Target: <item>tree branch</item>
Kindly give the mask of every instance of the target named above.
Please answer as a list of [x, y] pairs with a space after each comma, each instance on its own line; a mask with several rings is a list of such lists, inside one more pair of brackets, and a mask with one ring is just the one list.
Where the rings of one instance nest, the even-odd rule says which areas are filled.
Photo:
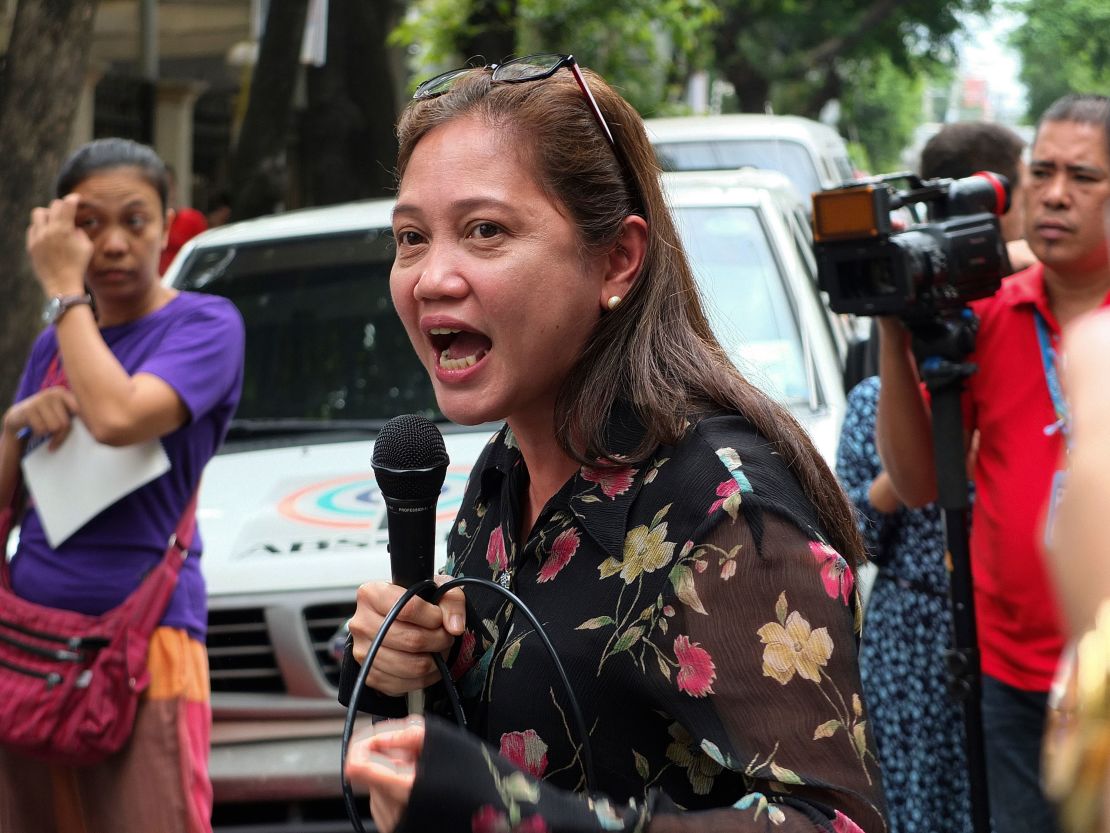
[[854, 25], [843, 27], [840, 31], [844, 33], [830, 38], [805, 53], [797, 63], [802, 67], [810, 67], [826, 63], [847, 51], [866, 38], [871, 30], [888, 19], [898, 8], [898, 0], [877, 0], [860, 15]]

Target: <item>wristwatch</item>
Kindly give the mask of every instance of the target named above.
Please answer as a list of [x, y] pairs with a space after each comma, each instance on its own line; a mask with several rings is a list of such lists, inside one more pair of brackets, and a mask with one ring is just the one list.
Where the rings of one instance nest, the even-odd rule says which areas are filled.
[[55, 324], [67, 310], [74, 306], [84, 304], [92, 304], [92, 295], [86, 294], [57, 295], [51, 298], [46, 305], [42, 317], [47, 324]]

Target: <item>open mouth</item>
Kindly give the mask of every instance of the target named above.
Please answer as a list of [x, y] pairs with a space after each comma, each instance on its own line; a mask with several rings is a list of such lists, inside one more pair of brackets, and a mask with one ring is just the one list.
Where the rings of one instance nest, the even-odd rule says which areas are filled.
[[490, 339], [483, 334], [454, 328], [434, 327], [429, 330], [429, 338], [437, 354], [437, 363], [440, 368], [447, 370], [464, 370], [475, 365], [486, 355], [492, 346]]

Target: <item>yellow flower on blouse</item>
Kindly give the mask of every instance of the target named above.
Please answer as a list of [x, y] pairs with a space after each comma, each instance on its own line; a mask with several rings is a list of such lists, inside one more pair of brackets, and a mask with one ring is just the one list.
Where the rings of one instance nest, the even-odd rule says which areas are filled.
[[789, 614], [784, 623], [770, 622], [761, 627], [757, 632], [765, 646], [763, 657], [763, 674], [773, 678], [783, 685], [787, 684], [795, 674], [815, 682], [820, 682], [820, 668], [826, 665], [833, 651], [833, 643], [825, 627], [812, 630], [807, 620], [798, 611]]
[[664, 522], [650, 529], [645, 526], [638, 526], [627, 533], [624, 546], [624, 561], [620, 573], [626, 583], [632, 583], [644, 572], [652, 572], [666, 566], [672, 559], [676, 544], [666, 540], [668, 523]]

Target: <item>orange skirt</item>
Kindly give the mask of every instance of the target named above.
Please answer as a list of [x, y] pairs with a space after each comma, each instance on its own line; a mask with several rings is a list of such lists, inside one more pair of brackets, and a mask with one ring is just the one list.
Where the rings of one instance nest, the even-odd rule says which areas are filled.
[[158, 628], [152, 636], [149, 652], [150, 686], [141, 698], [132, 735], [123, 749], [100, 764], [84, 767], [53, 766], [0, 748], [0, 833], [211, 833], [212, 792], [208, 772], [211, 719], [207, 657], [204, 646], [180, 629]]

